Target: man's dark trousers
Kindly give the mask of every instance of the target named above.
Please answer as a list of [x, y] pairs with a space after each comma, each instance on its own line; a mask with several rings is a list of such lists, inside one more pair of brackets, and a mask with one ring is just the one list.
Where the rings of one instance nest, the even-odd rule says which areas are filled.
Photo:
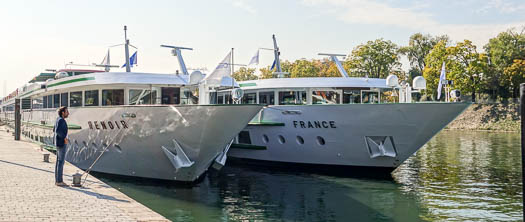
[[61, 146], [63, 147], [57, 147], [57, 157], [55, 169], [55, 182], [58, 183], [63, 182], [63, 168], [65, 160], [66, 146]]

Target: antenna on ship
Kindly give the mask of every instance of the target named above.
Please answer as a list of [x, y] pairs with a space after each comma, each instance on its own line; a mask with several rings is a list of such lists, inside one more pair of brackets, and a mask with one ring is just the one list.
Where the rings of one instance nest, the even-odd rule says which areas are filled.
[[185, 75], [189, 75], [184, 61], [182, 56], [181, 51], [182, 49], [189, 50], [194, 50], [191, 48], [183, 47], [167, 45], [160, 45], [160, 47], [170, 48], [173, 50], [171, 51], [173, 56], [177, 56], [177, 57], [182, 73]]
[[327, 56], [329, 56], [331, 60], [335, 63], [339, 71], [343, 78], [344, 77], [349, 77], [347, 73], [343, 67], [341, 63], [338, 59], [338, 58], [336, 57], [341, 56], [345, 57], [347, 55], [342, 54], [338, 54], [322, 53], [318, 53], [318, 55]]

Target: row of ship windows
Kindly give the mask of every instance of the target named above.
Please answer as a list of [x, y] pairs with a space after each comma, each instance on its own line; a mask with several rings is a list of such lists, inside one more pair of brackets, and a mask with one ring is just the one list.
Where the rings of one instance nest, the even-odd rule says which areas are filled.
[[[252, 144], [251, 141], [248, 131], [241, 131], [243, 132], [239, 133], [238, 142], [242, 144]], [[320, 136], [317, 136], [316, 139], [317, 144], [323, 146], [327, 143], [326, 142], [324, 138]], [[306, 142], [305, 141], [303, 137], [298, 135], [297, 137], [296, 135], [295, 141], [297, 144], [302, 145]], [[287, 141], [283, 135], [278, 135], [277, 137], [277, 141], [281, 144], [286, 144]], [[268, 135], [264, 134], [262, 136], [262, 142], [266, 144], [270, 142], [270, 139]]]

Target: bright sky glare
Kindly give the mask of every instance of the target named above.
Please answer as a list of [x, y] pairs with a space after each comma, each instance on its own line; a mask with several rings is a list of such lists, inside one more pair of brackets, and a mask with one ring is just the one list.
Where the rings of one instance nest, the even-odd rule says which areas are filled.
[[[8, 94], [44, 70], [63, 68], [65, 63], [71, 62], [83, 64], [100, 63], [105, 56], [108, 46], [123, 43], [123, 26], [128, 25], [128, 37], [132, 45], [138, 47], [138, 66], [132, 71], [162, 73], [173, 73], [179, 68], [175, 58], [171, 56], [169, 50], [158, 46], [164, 44], [191, 47], [195, 50], [183, 52], [187, 66], [193, 68], [207, 68], [210, 73], [230, 50], [234, 47], [235, 63], [247, 64], [258, 47], [272, 47], [271, 35], [276, 34], [283, 60], [310, 59], [320, 59], [317, 53], [322, 52], [347, 54], [359, 44], [382, 37], [399, 45], [406, 45], [411, 34], [418, 32], [433, 34], [447, 34], [455, 41], [470, 39], [481, 49], [488, 39], [509, 28], [525, 26], [525, 0], [431, 0], [427, 1], [387, 0], [269, 0], [265, 1], [249, 0], [208, 0], [184, 1], [180, 0], [150, 1], [109, 1], [105, 0], [77, 1], [56, 0], [40, 1], [21, 1], [3, 1], [0, 10], [0, 27], [4, 30], [0, 36], [0, 95], [4, 96], [4, 81]], [[114, 65], [124, 64], [123, 48], [116, 47], [111, 49], [111, 60]], [[260, 68], [271, 65], [273, 58], [270, 51], [261, 51]], [[111, 71], [124, 71], [124, 69], [114, 69]], [[408, 67], [405, 59], [403, 68]]]

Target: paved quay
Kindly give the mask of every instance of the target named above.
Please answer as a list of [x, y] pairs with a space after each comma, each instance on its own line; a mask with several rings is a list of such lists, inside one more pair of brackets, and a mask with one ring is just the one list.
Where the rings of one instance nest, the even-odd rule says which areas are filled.
[[[99, 180], [90, 175], [82, 188], [72, 187], [59, 187], [54, 185], [54, 179], [55, 155], [51, 154], [49, 164], [43, 161], [43, 153], [38, 145], [27, 141], [15, 141], [13, 136], [7, 132], [5, 127], [0, 126], [0, 221], [170, 221], [162, 216]], [[71, 164], [66, 162], [64, 169], [64, 182], [71, 184], [73, 174], [80, 170]]]

